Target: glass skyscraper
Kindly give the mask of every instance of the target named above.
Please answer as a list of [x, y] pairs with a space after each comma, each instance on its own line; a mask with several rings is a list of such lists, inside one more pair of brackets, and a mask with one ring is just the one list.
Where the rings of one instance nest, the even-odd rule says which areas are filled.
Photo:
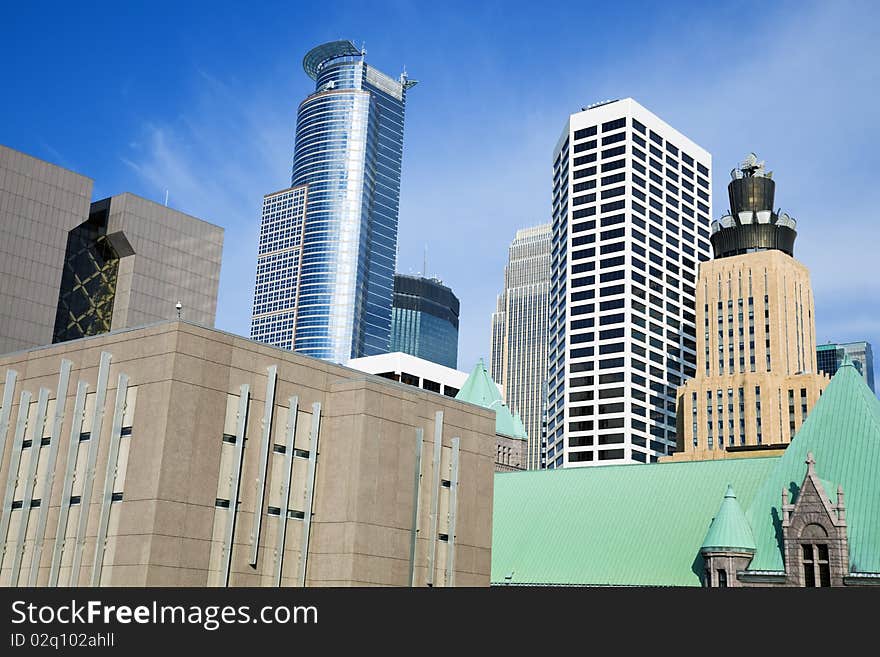
[[394, 287], [390, 352], [400, 351], [453, 369], [457, 367], [458, 333], [460, 304], [453, 292], [438, 279], [396, 274], [394, 278]]
[[842, 363], [844, 355], [847, 355], [861, 374], [872, 391], [875, 391], [874, 382], [874, 368], [872, 347], [869, 342], [861, 341], [857, 342], [833, 344], [831, 343], [817, 346], [817, 364], [819, 370], [831, 376], [835, 374]]
[[538, 469], [541, 465], [542, 416], [546, 378], [548, 327], [548, 297], [550, 280], [551, 224], [518, 230], [509, 248], [509, 260], [505, 270], [505, 286], [497, 301], [496, 311], [492, 316], [492, 339], [490, 357], [490, 373], [495, 382], [503, 386], [505, 401], [512, 411], [521, 415], [528, 437], [528, 451], [525, 464], [529, 469]]
[[300, 104], [297, 120], [291, 188], [267, 196], [264, 201], [251, 334], [253, 339], [331, 361], [344, 362], [352, 358], [387, 352], [390, 342], [393, 277], [395, 268], [399, 196], [406, 91], [417, 82], [408, 80], [405, 73], [395, 80], [365, 63], [365, 53], [348, 40], [326, 43], [309, 51], [302, 62], [306, 72], [316, 83], [316, 90]]

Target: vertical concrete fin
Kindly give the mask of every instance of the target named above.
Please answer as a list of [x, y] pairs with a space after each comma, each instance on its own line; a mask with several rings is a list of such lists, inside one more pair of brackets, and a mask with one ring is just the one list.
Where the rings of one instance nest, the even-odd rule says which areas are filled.
[[246, 431], [249, 402], [249, 384], [242, 384], [240, 388], [239, 408], [237, 413], [236, 442], [233, 470], [228, 521], [225, 535], [222, 555], [223, 569], [221, 581], [223, 586], [228, 586], [230, 574], [235, 524], [238, 512], [238, 501]]
[[418, 525], [421, 495], [421, 485], [422, 475], [421, 470], [422, 454], [424, 439], [424, 432], [423, 428], [419, 427], [415, 431], [415, 456], [414, 479], [412, 523], [411, 530], [409, 562], [409, 584], [411, 587], [415, 586], [415, 566], [416, 548], [419, 529]]
[[[6, 371], [4, 392], [0, 408], [0, 471], [2, 471], [2, 463], [7, 440], [8, 430], [14, 396], [14, 389], [18, 373], [15, 370], [9, 369]], [[10, 476], [11, 472], [6, 476]]]
[[8, 544], [7, 538], [11, 515], [14, 495], [18, 482], [18, 475], [22, 453], [24, 437], [27, 426], [27, 422], [32, 396], [29, 391], [23, 391], [20, 397], [18, 414], [6, 484], [6, 489], [3, 501], [2, 512], [0, 516], [0, 545], [2, 549], [0, 553], [0, 563], [2, 563]]
[[59, 509], [59, 513], [49, 578], [47, 586], [52, 587], [58, 586], [58, 581], [62, 554], [65, 547], [66, 534], [79, 445], [84, 415], [88, 384], [83, 381], [78, 381], [74, 411], [72, 419], [62, 492]]
[[452, 442], [452, 447], [450, 467], [450, 484], [448, 508], [448, 543], [445, 585], [451, 587], [455, 585], [455, 557], [456, 535], [457, 503], [457, 498], [459, 479], [460, 437], [453, 437]]
[[105, 475], [104, 487], [99, 518], [99, 525], [96, 540], [91, 582], [91, 586], [95, 587], [100, 586], [112, 500], [113, 493], [118, 469], [118, 459], [123, 421], [129, 378], [126, 374], [119, 374], [116, 396]]
[[310, 433], [308, 474], [306, 483], [303, 526], [300, 553], [300, 560], [299, 585], [305, 588], [306, 582], [312, 511], [314, 498], [314, 491], [320, 427], [321, 406], [320, 402], [315, 402], [312, 407], [312, 421]]
[[83, 484], [80, 513], [74, 548], [70, 585], [78, 586], [89, 515], [91, 504], [91, 496], [94, 480], [104, 415], [104, 408], [108, 383], [110, 364], [112, 357], [109, 352], [102, 352], [100, 362], [95, 399], [95, 405], [91, 428], [87, 464]]
[[299, 396], [294, 396], [289, 399], [289, 411], [285, 434], [286, 440], [284, 466], [284, 478], [281, 486], [279, 523], [276, 550], [275, 575], [275, 586], [280, 587], [282, 582], [283, 560], [286, 547], [286, 535], [288, 515], [288, 503], [292, 481], [293, 469], [294, 446], [298, 414]]
[[260, 460], [255, 484], [256, 492], [252, 527], [250, 537], [251, 549], [249, 561], [250, 566], [256, 566], [258, 557], [259, 543], [264, 504], [268, 463], [271, 441], [271, 432], [277, 376], [277, 365], [272, 365], [267, 368], [267, 383], [265, 396], [264, 413], [261, 424], [261, 431]]
[[440, 476], [441, 453], [442, 447], [443, 411], [436, 411], [435, 420], [432, 468], [431, 502], [429, 544], [429, 552], [427, 565], [426, 586], [434, 586], [435, 574], [438, 531], [439, 498], [441, 481]]
[[47, 465], [45, 470], [42, 488], [42, 497], [34, 543], [34, 552], [28, 577], [27, 585], [33, 587], [37, 585], [38, 577], [42, 556], [53, 486], [55, 479], [55, 470], [59, 448], [61, 431], [63, 421], [72, 362], [64, 359], [61, 364], [57, 389], [55, 410], [50, 430], [50, 441]]
[[25, 539], [31, 514], [31, 506], [38, 463], [40, 456], [42, 439], [45, 432], [45, 422], [50, 390], [46, 388], [40, 388], [38, 396], [38, 401], [34, 427], [32, 433], [30, 458], [24, 480], [24, 487], [21, 510], [22, 514], [15, 543], [11, 573], [10, 586], [18, 586], [21, 564], [25, 548]]

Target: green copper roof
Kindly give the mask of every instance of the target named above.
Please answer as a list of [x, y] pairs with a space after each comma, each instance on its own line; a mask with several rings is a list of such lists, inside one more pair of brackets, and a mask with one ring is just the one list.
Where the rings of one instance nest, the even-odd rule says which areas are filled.
[[488, 408], [497, 403], [503, 403], [503, 399], [497, 386], [490, 376], [481, 358], [471, 372], [469, 376], [455, 398]]
[[835, 488], [824, 492], [836, 503], [836, 485], [842, 485], [845, 497], [850, 564], [853, 572], [880, 572], [880, 402], [870, 390], [853, 364], [848, 359], [837, 371], [804, 423], [748, 506], [746, 514], [755, 536], [757, 552], [749, 567], [753, 570], [783, 570], [783, 563], [779, 545], [782, 489], [787, 489], [793, 501], [807, 472], [806, 459], [808, 451], [814, 453], [816, 474]]
[[737, 500], [732, 486], [728, 485], [727, 489], [718, 512], [712, 521], [701, 548], [705, 552], [735, 550], [749, 552], [754, 552], [756, 548], [752, 532], [745, 515]]
[[[827, 498], [832, 504], [836, 504], [836, 493], [838, 489], [838, 485], [833, 482], [824, 479], [818, 478], [821, 484], [825, 494]], [[797, 500], [796, 499], [790, 501], [793, 503]]]
[[515, 424], [515, 428], [518, 436], [526, 437], [527, 433], [523, 422], [521, 417], [518, 413], [514, 413], [513, 418]]
[[[783, 571], [781, 551], [781, 494], [784, 486], [794, 504], [807, 471], [807, 453], [814, 454], [816, 475], [830, 501], [836, 504], [838, 484], [844, 490], [851, 573], [880, 574], [880, 403], [850, 361], [840, 367], [783, 456], [775, 457], [597, 467], [495, 474], [491, 582], [498, 584], [660, 585], [699, 586], [703, 563], [699, 548], [730, 547], [756, 549], [749, 570]], [[719, 509], [718, 502], [724, 490], [728, 490]]]
[[494, 407], [496, 412], [496, 433], [513, 438], [520, 439], [526, 439], [526, 434], [521, 421], [517, 423], [517, 419], [512, 415], [508, 407], [502, 403]]
[[744, 508], [751, 502], [755, 493], [781, 457], [756, 458], [609, 466], [495, 474], [491, 582], [501, 585], [512, 571], [512, 584], [653, 585], [700, 586], [703, 566], [700, 548], [728, 484], [733, 485]]
[[476, 365], [455, 398], [481, 406], [485, 408], [490, 408], [496, 411], [496, 433], [519, 439], [526, 439], [526, 432], [523, 424], [518, 415], [515, 417], [504, 403], [499, 389], [489, 375], [482, 358]]

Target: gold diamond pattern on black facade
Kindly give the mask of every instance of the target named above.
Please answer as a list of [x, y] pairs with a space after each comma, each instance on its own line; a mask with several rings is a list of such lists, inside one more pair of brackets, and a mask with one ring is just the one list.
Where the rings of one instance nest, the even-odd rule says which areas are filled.
[[69, 232], [53, 339], [55, 343], [108, 332], [111, 327], [113, 307], [116, 289], [119, 258], [103, 233], [103, 226], [90, 220]]

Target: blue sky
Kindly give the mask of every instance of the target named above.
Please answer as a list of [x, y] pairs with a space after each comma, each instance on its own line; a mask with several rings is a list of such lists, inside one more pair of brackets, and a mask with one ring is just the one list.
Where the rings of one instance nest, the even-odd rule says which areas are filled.
[[502, 283], [508, 244], [517, 228], [549, 221], [551, 152], [568, 114], [598, 100], [631, 96], [713, 154], [715, 217], [725, 211], [728, 173], [750, 150], [766, 161], [777, 181], [777, 203], [799, 220], [796, 256], [812, 270], [818, 342], [869, 339], [880, 353], [880, 186], [876, 180], [880, 164], [880, 4], [869, 2], [775, 3], [635, 2], [390, 2], [132, 3], [21, 2], [5, 8], [0, 26], [0, 142], [94, 178], [96, 199], [127, 190], [161, 202], [168, 189], [170, 205], [223, 226], [226, 232], [217, 327], [246, 335], [249, 329], [261, 195], [289, 185], [296, 106], [314, 87], [300, 66], [305, 51], [324, 41], [347, 38], [366, 45], [368, 61], [393, 76], [405, 68], [419, 83], [408, 96], [399, 232], [399, 271], [420, 272], [426, 244], [429, 273], [441, 277], [461, 297], [460, 370], [488, 354], [489, 318]]

